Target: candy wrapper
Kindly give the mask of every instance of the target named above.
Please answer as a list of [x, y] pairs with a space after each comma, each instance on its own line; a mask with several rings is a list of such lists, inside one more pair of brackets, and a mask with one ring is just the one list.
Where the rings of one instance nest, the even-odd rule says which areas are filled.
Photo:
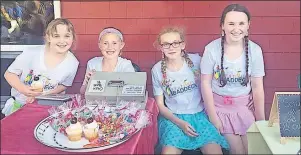
[[135, 128], [138, 129], [144, 128], [148, 125], [150, 125], [152, 121], [152, 117], [151, 113], [145, 110], [139, 110], [136, 115], [137, 120], [136, 121]]
[[72, 101], [68, 101], [61, 105], [56, 107], [54, 106], [49, 109], [48, 110], [49, 114], [53, 116], [49, 121], [50, 122], [50, 126], [56, 131], [61, 133], [66, 134], [65, 129], [66, 128], [70, 125], [71, 117], [72, 119], [75, 115], [74, 116], [74, 111], [70, 110], [73, 108], [73, 103]]
[[91, 117], [95, 118], [94, 117], [92, 110], [91, 110], [86, 106], [84, 106], [78, 110], [74, 110], [76, 114], [76, 116], [79, 122], [82, 122], [80, 123], [85, 124], [86, 121], [87, 123], [87, 119]]
[[73, 104], [72, 108], [77, 109], [81, 109], [84, 105], [85, 107], [86, 103], [84, 97], [80, 94], [75, 94], [72, 101], [73, 103]]
[[122, 106], [121, 106], [117, 108], [122, 108], [118, 110], [122, 112], [121, 113], [125, 114], [126, 115], [130, 115], [135, 116], [140, 107], [140, 104], [136, 102], [129, 102], [123, 101]]

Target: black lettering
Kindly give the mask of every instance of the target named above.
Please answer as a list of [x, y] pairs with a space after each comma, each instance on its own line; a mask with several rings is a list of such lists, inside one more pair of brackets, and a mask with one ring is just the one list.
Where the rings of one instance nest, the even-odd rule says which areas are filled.
[[228, 79], [227, 77], [227, 82], [231, 82], [229, 77]]
[[179, 89], [177, 89], [176, 94], [177, 94], [181, 93]]
[[188, 87], [184, 87], [184, 92], [185, 92], [189, 89], [189, 85]]

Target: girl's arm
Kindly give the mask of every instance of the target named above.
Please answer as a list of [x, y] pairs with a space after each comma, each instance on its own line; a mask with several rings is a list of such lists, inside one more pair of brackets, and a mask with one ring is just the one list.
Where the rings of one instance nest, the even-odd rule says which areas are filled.
[[88, 84], [88, 82], [92, 74], [92, 73], [88, 68], [87, 66], [86, 72], [82, 85], [80, 89], [80, 94], [85, 94], [86, 89]]
[[182, 120], [175, 116], [164, 104], [164, 102], [163, 95], [158, 95], [160, 96], [155, 96], [155, 99], [158, 105], [159, 111], [161, 115], [172, 122], [176, 125], [183, 130], [183, 132], [189, 136], [193, 137], [198, 136], [198, 133], [196, 133], [195, 129], [189, 124], [190, 123], [183, 120]]
[[214, 104], [212, 88], [211, 87], [211, 83], [213, 75], [211, 74], [201, 74], [201, 91], [204, 102], [204, 105], [208, 114], [210, 121], [218, 119], [218, 116], [217, 116]]
[[162, 117], [163, 116], [167, 119], [171, 121], [178, 126], [180, 126], [180, 124], [184, 122], [184, 121], [175, 116], [164, 104], [164, 102], [163, 95], [158, 95], [160, 96], [155, 96], [155, 99], [158, 105], [159, 111], [161, 115], [162, 113]]
[[6, 71], [4, 75], [4, 77], [11, 87], [12, 87], [22, 94], [24, 94], [26, 96], [37, 96], [41, 94], [40, 92], [37, 92], [30, 90], [30, 87], [25, 85], [25, 84], [21, 82], [18, 75], [14, 73], [12, 73], [8, 71]]
[[255, 109], [255, 113], [254, 111], [256, 121], [263, 120], [265, 120], [264, 100], [264, 94], [263, 81], [263, 77], [251, 77], [251, 84], [253, 96], [254, 105]]
[[10, 72], [6, 71], [4, 75], [4, 77], [9, 84], [9, 85], [15, 89], [19, 92], [22, 93], [24, 88], [26, 85], [21, 82], [18, 75], [15, 74]]

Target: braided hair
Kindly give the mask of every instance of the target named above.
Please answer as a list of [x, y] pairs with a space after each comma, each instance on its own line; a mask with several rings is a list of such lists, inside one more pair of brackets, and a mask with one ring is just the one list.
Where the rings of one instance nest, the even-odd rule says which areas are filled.
[[[246, 14], [248, 18], [248, 20], [249, 22], [251, 17], [249, 12], [246, 7], [243, 6], [238, 4], [229, 4], [224, 10], [222, 14], [220, 22], [220, 26], [222, 26], [224, 22], [226, 15], [228, 12], [233, 11], [242, 12]], [[223, 34], [221, 37], [221, 74], [219, 79], [220, 87], [224, 87], [227, 83], [227, 79], [225, 74], [223, 62], [224, 62], [224, 47], [225, 37]], [[245, 36], [244, 39], [244, 47], [246, 55], [246, 74], [241, 83], [242, 86], [247, 86], [249, 82], [249, 77], [248, 73], [249, 69], [249, 55], [248, 57], [249, 49], [249, 41], [248, 36]]]
[[[177, 33], [179, 34], [182, 41], [185, 41], [184, 34], [183, 30], [177, 27], [170, 27], [162, 30], [159, 34], [157, 38], [157, 42], [160, 43], [161, 41], [161, 36], [167, 33]], [[194, 74], [195, 78], [198, 79], [199, 79], [199, 75], [200, 75], [199, 71], [194, 69], [194, 65], [190, 58], [185, 50], [182, 50], [182, 55], [185, 60], [185, 61], [191, 69]], [[163, 86], [167, 86], [167, 78], [166, 69], [167, 71], [166, 57], [162, 51], [161, 69], [162, 74], [163, 78], [162, 83]]]

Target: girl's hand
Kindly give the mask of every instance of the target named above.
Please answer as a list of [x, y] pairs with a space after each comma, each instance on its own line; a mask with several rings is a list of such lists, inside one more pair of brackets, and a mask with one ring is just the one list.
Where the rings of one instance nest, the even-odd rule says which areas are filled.
[[195, 130], [188, 122], [184, 121], [181, 121], [180, 125], [179, 123], [179, 127], [183, 130], [183, 132], [189, 136], [194, 137], [200, 136], [198, 134], [198, 132], [197, 134]]
[[85, 84], [86, 85], [87, 85], [91, 77], [95, 72], [94, 68], [93, 70], [86, 73], [84, 82]]
[[221, 123], [220, 119], [216, 116], [215, 118], [211, 119], [210, 120], [210, 121], [216, 128], [219, 132], [220, 133], [222, 133], [223, 129], [222, 123]]
[[33, 103], [35, 101], [35, 97], [27, 97], [26, 102], [27, 103]]
[[42, 92], [37, 92], [33, 90], [35, 89], [29, 86], [25, 85], [23, 85], [25, 86], [21, 88], [20, 93], [21, 93], [28, 97], [34, 97], [38, 96], [42, 94]]

